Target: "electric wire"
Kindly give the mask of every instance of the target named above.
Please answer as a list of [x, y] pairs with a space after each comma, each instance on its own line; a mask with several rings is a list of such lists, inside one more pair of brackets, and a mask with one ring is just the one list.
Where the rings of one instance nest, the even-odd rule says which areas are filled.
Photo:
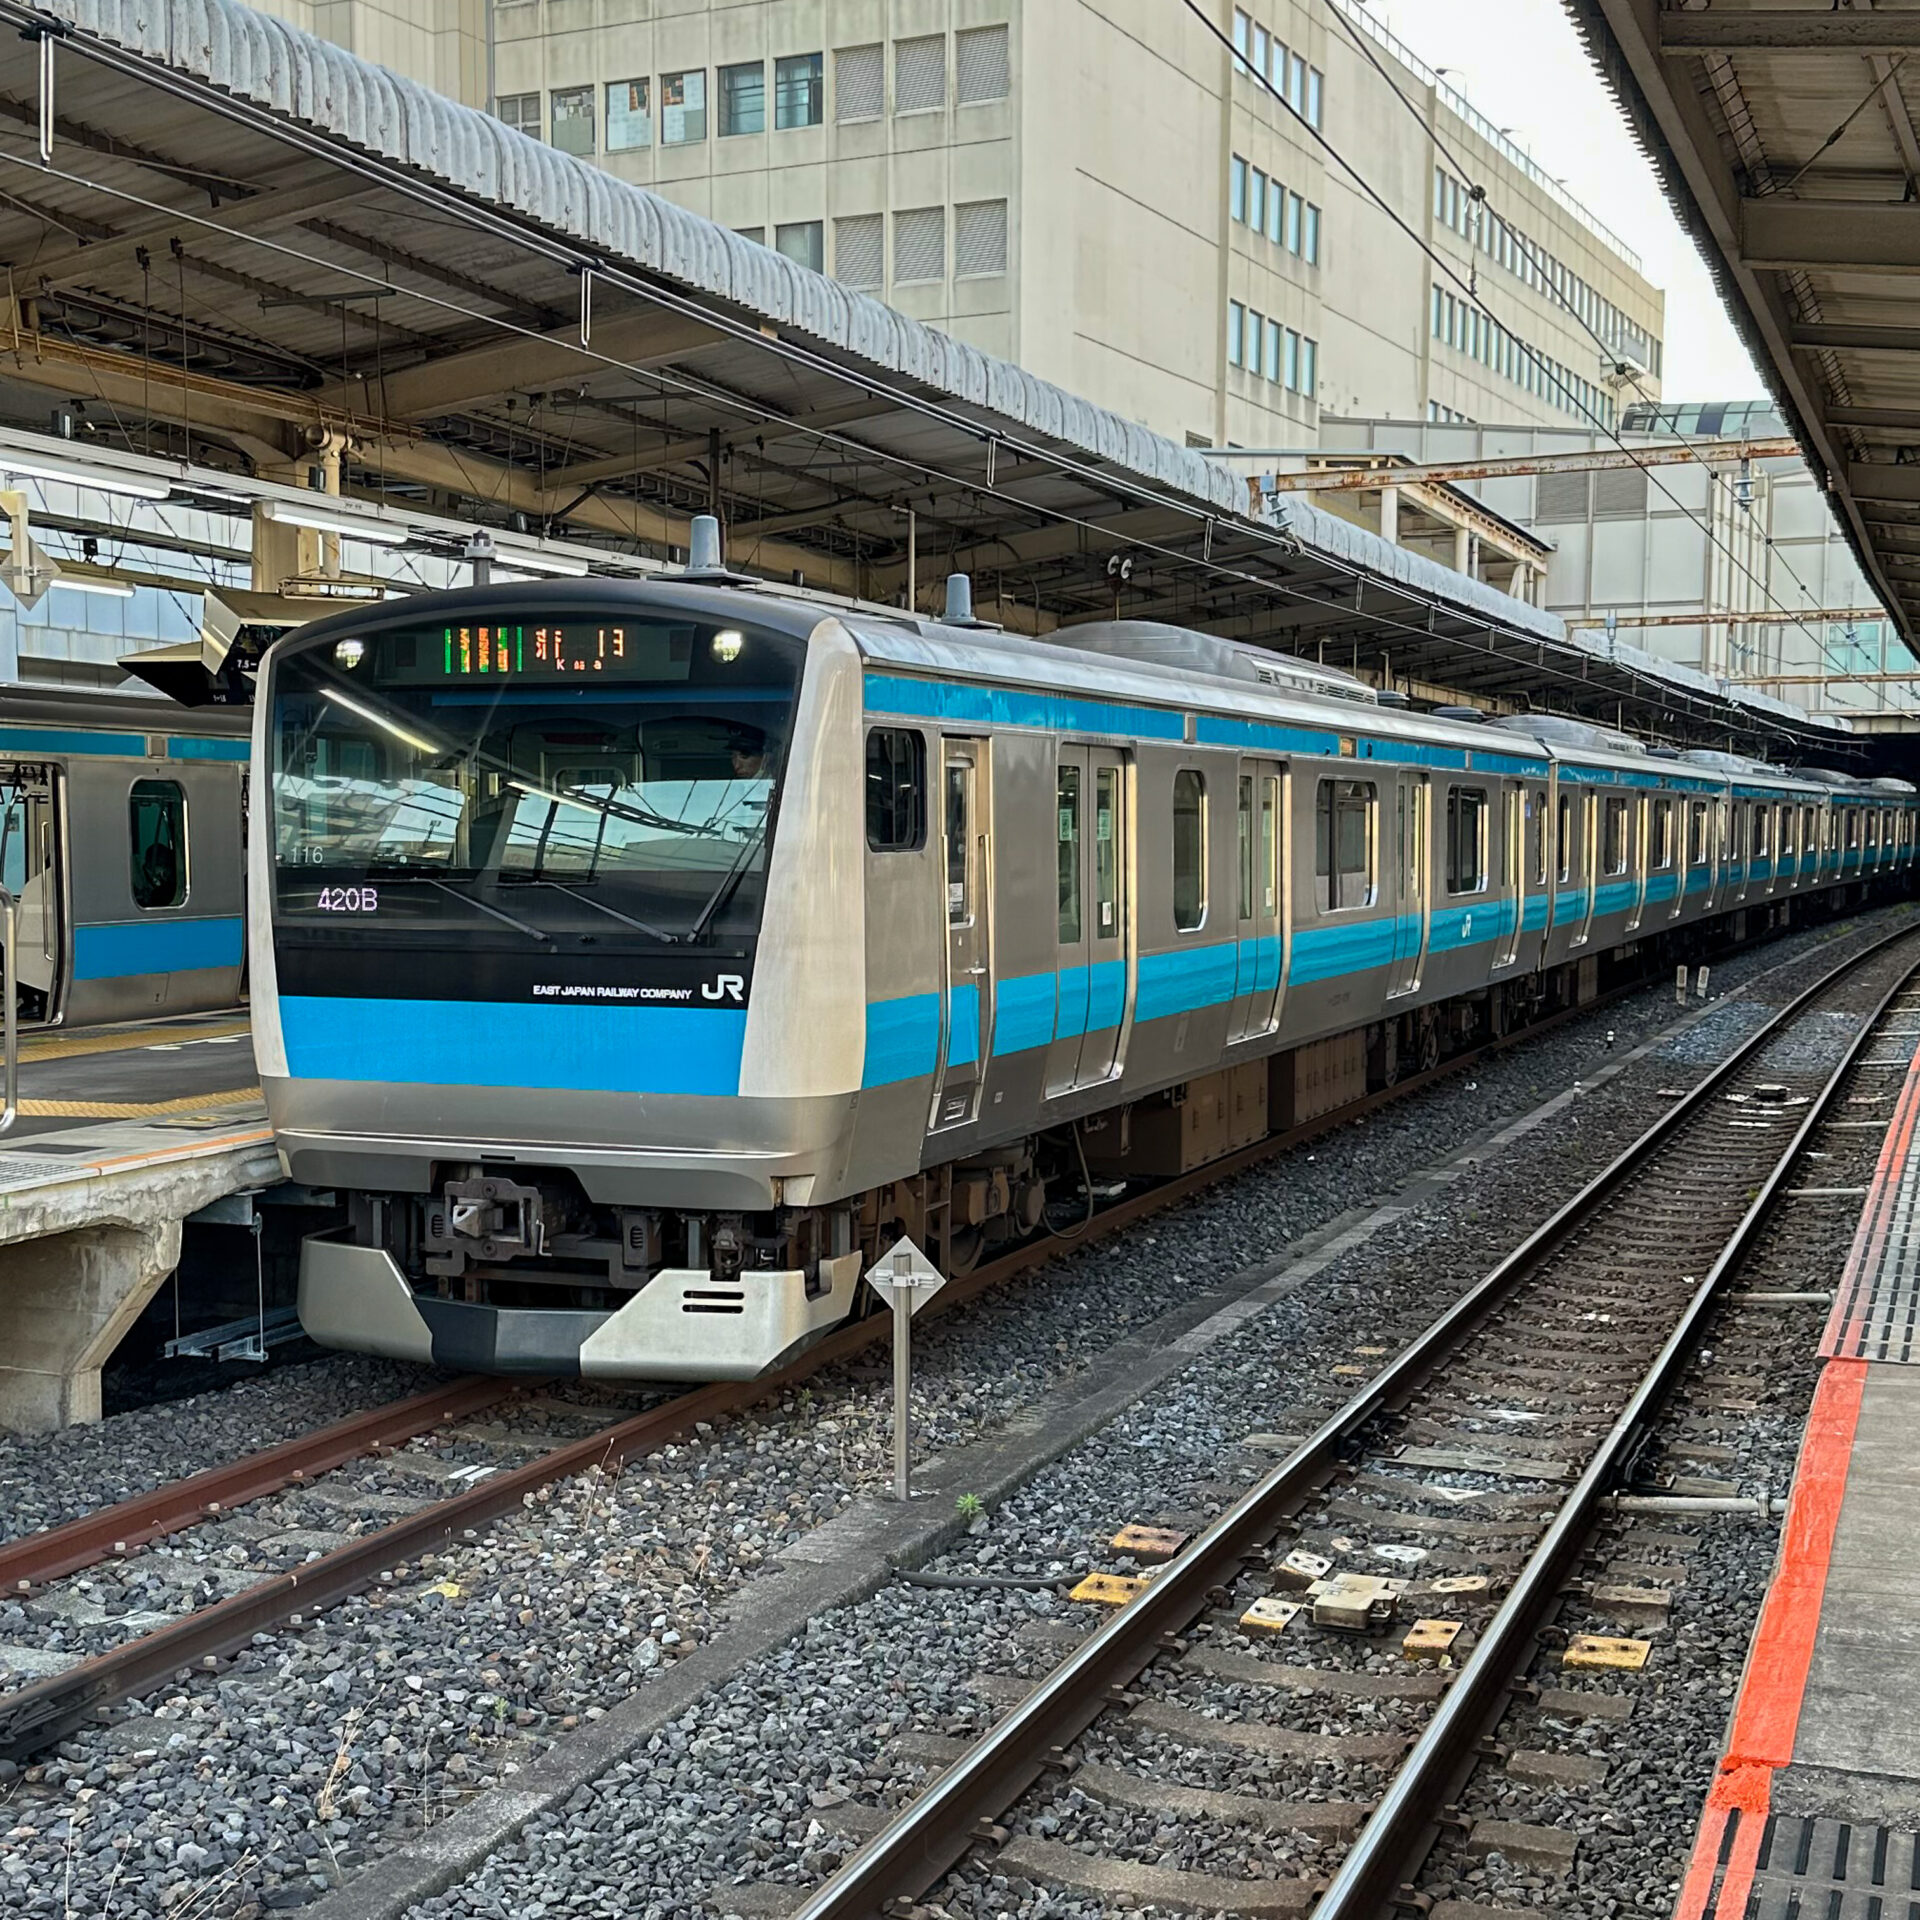
[[[1475, 200], [1535, 270], [1542, 293], [1562, 307], [1615, 365], [1620, 365], [1617, 347], [1591, 323], [1573, 298], [1553, 279], [1550, 256], [1501, 214], [1488, 197], [1485, 184], [1474, 177], [1475, 170], [1444, 137], [1437, 121], [1430, 123], [1368, 43], [1364, 29], [1347, 15], [1339, 0], [1325, 0], [1334, 21], [1440, 153], [1457, 172], [1471, 199]], [[1788, 608], [1744, 565], [1741, 570], [1768, 595], [1769, 601], [1789, 624], [1801, 628], [1830, 665], [1840, 666], [1831, 642], [1795, 611]], [[1710, 483], [1727, 489], [1737, 505], [1746, 505], [1720, 468], [1723, 464], [1710, 460], [1700, 446], [1677, 427], [1668, 430], [1706, 471]], [[1786, 554], [1780, 553], [1769, 538], [1769, 553], [1808, 598], [1813, 598], [1812, 591]], [[1638, 372], [1628, 374], [1628, 382], [1643, 401], [1658, 407], [1658, 397], [1649, 392]], [[1739, 566], [1740, 562], [1698, 517], [1682, 507], [1714, 544]], [[1622, 450], [1631, 451], [1614, 428], [1584, 409]], [[1834, 678], [1861, 685], [1857, 676], [1843, 670]], [[1836, 139], [1861, 109], [1857, 107], [1832, 137]], [[1671, 490], [1662, 485], [1660, 490], [1679, 505]], [[1877, 81], [1873, 92], [1878, 92], [1882, 83]]]
[[[912, 472], [1061, 524], [1077, 526], [1099, 538], [1162, 556], [1173, 564], [1327, 611], [1334, 604], [1323, 595], [1288, 586], [1277, 580], [1117, 531], [1085, 516], [1007, 495], [995, 487], [779, 414], [770, 404], [713, 390], [654, 368], [641, 368], [574, 341], [560, 342], [529, 327], [316, 255], [260, 234], [237, 232], [224, 224], [41, 161], [0, 151], [0, 160], [158, 214], [335, 273], [345, 272], [371, 286], [549, 346], [561, 343], [582, 357], [645, 378], [846, 448], [860, 458]], [[1171, 498], [1149, 484], [1098, 468], [1015, 435], [988, 429], [883, 377], [852, 371], [788, 339], [770, 339], [760, 329], [648, 281], [642, 274], [614, 267], [585, 248], [551, 238], [497, 213], [462, 206], [461, 218], [528, 251], [595, 273], [644, 300], [697, 319], [700, 323], [886, 401], [1073, 475], [1092, 488], [1249, 533], [1265, 532], [1256, 523], [1207, 514], [1194, 502]], [[309, 130], [273, 119], [236, 96], [222, 95], [218, 107], [268, 136], [416, 200], [423, 196], [417, 183], [366, 156], [339, 152]], [[70, 34], [62, 45], [116, 71], [123, 69], [195, 105], [207, 105], [193, 85], [148, 61], [121, 60], [116, 49]], [[1433, 608], [1443, 603], [1314, 550], [1314, 560], [1359, 585], [1369, 582]], [[1637, 698], [1662, 708], [1690, 705], [1693, 697], [1677, 687], [1649, 681], [1655, 692], [1642, 691], [1646, 675], [1617, 659]], [[1788, 718], [1748, 707], [1754, 729], [1790, 736], [1796, 731]], [[1420, 640], [1432, 640], [1431, 630], [1375, 612], [1365, 619]], [[1589, 684], [1584, 674], [1553, 667], [1553, 676], [1574, 685]], [[1554, 646], [1548, 637], [1515, 629], [1514, 637]], [[0, 17], [22, 11], [0, 2]], [[1455, 617], [1473, 618], [1461, 608], [1447, 607]], [[1392, 209], [1379, 202], [1393, 220], [1407, 230]], [[1287, 550], [1284, 532], [1272, 541]], [[1494, 622], [1484, 621], [1490, 643]], [[1356, 172], [1363, 189], [1378, 198]]]

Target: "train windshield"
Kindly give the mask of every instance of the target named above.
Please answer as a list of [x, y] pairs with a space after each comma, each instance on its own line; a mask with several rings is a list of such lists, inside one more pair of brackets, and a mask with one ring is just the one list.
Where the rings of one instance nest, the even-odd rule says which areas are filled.
[[530, 939], [542, 945], [683, 945], [755, 931], [803, 653], [798, 640], [690, 619], [586, 619], [522, 625], [431, 625], [383, 629], [292, 653], [274, 667], [274, 814], [278, 912], [283, 923], [325, 924], [343, 913], [388, 929], [452, 930], [488, 949]]

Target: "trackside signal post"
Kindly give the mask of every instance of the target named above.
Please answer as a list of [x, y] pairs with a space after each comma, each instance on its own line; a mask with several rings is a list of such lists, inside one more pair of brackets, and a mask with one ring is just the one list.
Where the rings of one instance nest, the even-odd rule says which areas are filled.
[[893, 1318], [894, 1440], [894, 1496], [903, 1502], [910, 1500], [911, 1435], [910, 1426], [910, 1330], [912, 1317], [945, 1285], [945, 1278], [909, 1237], [894, 1244], [866, 1274], [867, 1281], [888, 1302]]

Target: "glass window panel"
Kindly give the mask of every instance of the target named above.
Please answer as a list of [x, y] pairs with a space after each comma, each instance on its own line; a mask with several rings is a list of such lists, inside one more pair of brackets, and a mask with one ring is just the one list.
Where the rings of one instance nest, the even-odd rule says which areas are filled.
[[1237, 784], [1236, 844], [1237, 864], [1237, 916], [1242, 921], [1250, 920], [1254, 915], [1255, 851], [1254, 781], [1251, 776], [1241, 775]]
[[778, 252], [816, 272], [824, 271], [824, 222], [816, 220], [778, 224], [775, 230], [775, 247]]
[[763, 133], [766, 129], [766, 91], [764, 62], [755, 61], [724, 66], [719, 69], [720, 122], [719, 131], [722, 138]]
[[652, 144], [649, 80], [644, 77], [607, 84], [606, 92], [606, 142], [609, 153], [646, 148]]
[[775, 65], [776, 127], [782, 130], [820, 125], [824, 117], [824, 55], [816, 52], [779, 58]]
[[661, 75], [661, 145], [668, 146], [700, 143], [706, 138], [706, 75], [703, 69]]
[[1189, 768], [1176, 771], [1173, 786], [1172, 827], [1173, 902], [1175, 927], [1179, 932], [1198, 930], [1205, 918], [1205, 785], [1203, 775]]
[[167, 780], [138, 780], [132, 785], [129, 802], [130, 884], [134, 905], [145, 912], [181, 906], [186, 897], [188, 882], [184, 790], [178, 782]]
[[1082, 808], [1081, 769], [1064, 765], [1057, 770], [1056, 810], [1058, 937], [1060, 945], [1075, 945], [1082, 939], [1082, 875], [1081, 870]]
[[591, 156], [595, 151], [595, 88], [590, 86], [553, 90], [551, 97], [551, 124], [552, 144], [560, 150], [582, 157]]
[[1120, 891], [1118, 829], [1119, 791], [1119, 769], [1105, 766], [1096, 771], [1095, 842], [1096, 936], [1101, 939], [1117, 939], [1120, 928]]

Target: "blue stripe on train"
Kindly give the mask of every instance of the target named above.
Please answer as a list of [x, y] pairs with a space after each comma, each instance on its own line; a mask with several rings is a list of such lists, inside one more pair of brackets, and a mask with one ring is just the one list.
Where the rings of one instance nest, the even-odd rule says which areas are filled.
[[239, 916], [190, 919], [151, 919], [138, 922], [77, 926], [74, 931], [74, 979], [83, 981], [240, 966], [243, 950], [243, 922]]
[[[503, 1003], [285, 996], [279, 1006], [289, 1070], [297, 1078], [455, 1086], [520, 1086], [588, 1092], [738, 1096], [747, 1015], [744, 1009]], [[921, 1071], [933, 1069], [931, 1050]]]

